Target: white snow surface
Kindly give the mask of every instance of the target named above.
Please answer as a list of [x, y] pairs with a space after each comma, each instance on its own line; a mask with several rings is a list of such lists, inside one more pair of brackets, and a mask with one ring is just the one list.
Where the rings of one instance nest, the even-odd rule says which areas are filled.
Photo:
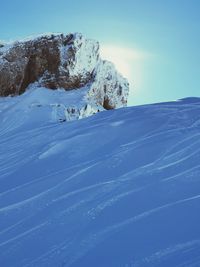
[[200, 98], [189, 98], [178, 101], [118, 109], [99, 113], [84, 119], [61, 123], [53, 117], [55, 107], [65, 105], [65, 96], [72, 106], [77, 100], [82, 101], [82, 95], [76, 96], [72, 90], [67, 97], [63, 90], [52, 91], [42, 88], [31, 88], [24, 94], [17, 97], [0, 98], [0, 267], [86, 267], [196, 267], [200, 266], [200, 217], [199, 213], [200, 199]]
[[[89, 100], [88, 94], [90, 85], [83, 87], [78, 90], [74, 89], [75, 90], [66, 91], [63, 89], [52, 90], [44, 87], [40, 87], [37, 82], [30, 85], [26, 92], [20, 96], [0, 98], [0, 113], [4, 113], [5, 109], [7, 114], [14, 114], [15, 117], [20, 117], [22, 113], [27, 114], [24, 118], [31, 123], [36, 120], [42, 120], [42, 123], [45, 119], [47, 122], [52, 121], [56, 122], [69, 121], [84, 118], [92, 115], [99, 111], [105, 110], [102, 106], [97, 104], [94, 102]], [[5, 117], [2, 122], [3, 123], [8, 120]]]

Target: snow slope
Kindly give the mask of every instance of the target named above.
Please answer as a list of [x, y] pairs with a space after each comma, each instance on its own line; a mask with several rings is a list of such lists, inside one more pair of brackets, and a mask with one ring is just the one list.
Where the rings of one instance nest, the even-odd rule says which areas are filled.
[[150, 267], [200, 267], [200, 114], [200, 98], [190, 98], [179, 101], [119, 109], [100, 113], [82, 120], [60, 123], [52, 119], [52, 111], [47, 104], [42, 106], [36, 104], [34, 108], [27, 108], [27, 100], [21, 101], [17, 97], [0, 99], [0, 266], [5, 267]]

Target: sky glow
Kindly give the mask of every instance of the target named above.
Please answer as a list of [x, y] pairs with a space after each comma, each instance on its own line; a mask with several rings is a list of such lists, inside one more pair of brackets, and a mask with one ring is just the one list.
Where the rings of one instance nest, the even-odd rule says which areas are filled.
[[119, 70], [123, 74], [129, 79], [130, 87], [130, 94], [129, 105], [135, 105], [175, 100], [190, 96], [200, 97], [200, 55], [199, 51], [200, 37], [199, 31], [200, 27], [200, 15], [199, 17], [200, 4], [200, 0], [170, 0], [166, 1], [158, 0], [126, 0], [122, 1], [110, 0], [103, 0], [99, 1], [89, 0], [84, 1], [80, 0], [69, 1], [63, 0], [33, 0], [8, 0], [6, 1], [1, 1], [0, 18], [0, 40], [11, 40], [22, 39], [28, 36], [48, 32], [61, 32], [65, 33], [76, 32], [81, 32], [88, 38], [98, 40], [102, 49], [102, 54], [105, 58], [114, 62]]

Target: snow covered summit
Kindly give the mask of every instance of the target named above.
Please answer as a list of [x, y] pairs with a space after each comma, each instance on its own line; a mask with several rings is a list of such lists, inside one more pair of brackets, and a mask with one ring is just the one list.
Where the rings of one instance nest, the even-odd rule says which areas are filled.
[[[119, 74], [112, 63], [101, 59], [99, 55], [99, 43], [93, 40], [87, 39], [81, 34], [70, 34], [66, 35], [62, 34], [49, 34], [9, 44], [0, 44], [0, 96], [14, 96], [23, 94], [28, 89], [44, 88], [53, 90], [60, 89], [65, 90], [66, 94], [62, 93], [66, 101], [57, 102], [52, 99], [48, 106], [53, 106], [55, 114], [55, 107], [58, 107], [57, 113], [62, 115], [60, 120], [70, 120], [88, 116], [104, 109], [112, 109], [126, 106], [129, 88], [128, 81]], [[31, 100], [31, 94], [29, 94], [29, 103]], [[44, 101], [38, 98], [39, 102]], [[73, 102], [71, 96], [73, 93]]]

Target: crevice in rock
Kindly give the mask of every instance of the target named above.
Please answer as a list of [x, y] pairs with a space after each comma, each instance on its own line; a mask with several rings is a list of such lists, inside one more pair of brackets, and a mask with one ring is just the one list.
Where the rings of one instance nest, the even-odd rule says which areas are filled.
[[113, 109], [115, 108], [111, 105], [110, 106], [109, 99], [106, 97], [105, 96], [103, 103], [103, 104], [104, 109], [108, 110]]
[[19, 87], [19, 92], [20, 94], [23, 93], [30, 83], [32, 83], [36, 81], [37, 79], [35, 72], [36, 64], [36, 57], [35, 55], [31, 55], [28, 62], [24, 72], [24, 76], [20, 89]]

